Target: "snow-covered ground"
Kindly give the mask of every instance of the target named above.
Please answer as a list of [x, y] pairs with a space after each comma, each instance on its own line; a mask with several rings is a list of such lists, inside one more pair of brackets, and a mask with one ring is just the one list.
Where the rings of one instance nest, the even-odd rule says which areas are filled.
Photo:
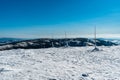
[[92, 47], [77, 47], [61, 48], [57, 48], [39, 49], [30, 49], [26, 50], [22, 49], [12, 50], [4, 51], [0, 51], [0, 80], [120, 80], [120, 46], [104, 47], [105, 46], [101, 47], [98, 47], [102, 50], [97, 52], [92, 52], [90, 51], [94, 48]]

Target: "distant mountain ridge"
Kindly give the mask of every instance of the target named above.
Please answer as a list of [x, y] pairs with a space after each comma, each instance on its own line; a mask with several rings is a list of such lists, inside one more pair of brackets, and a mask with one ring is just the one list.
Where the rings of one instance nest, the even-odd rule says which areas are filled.
[[98, 39], [109, 41], [114, 43], [120, 45], [120, 38], [104, 38], [106, 39], [102, 38], [100, 38]]
[[[0, 50], [4, 50], [15, 49], [34, 49], [43, 48], [58, 47], [65, 47], [67, 45], [71, 47], [75, 47], [88, 46], [93, 46], [95, 41], [93, 40], [95, 39], [81, 38], [74, 38], [60, 39], [55, 39], [44, 38], [40, 39], [36, 39], [26, 40], [22, 40], [18, 41], [20, 40], [14, 42], [2, 44], [0, 47]], [[97, 39], [97, 44], [96, 42], [97, 46], [110, 46], [117, 45], [117, 44], [110, 41], [106, 40]]]
[[4, 45], [3, 44], [15, 42], [24, 40], [25, 39], [17, 38], [12, 38], [2, 37], [4, 38], [0, 38], [0, 45]]

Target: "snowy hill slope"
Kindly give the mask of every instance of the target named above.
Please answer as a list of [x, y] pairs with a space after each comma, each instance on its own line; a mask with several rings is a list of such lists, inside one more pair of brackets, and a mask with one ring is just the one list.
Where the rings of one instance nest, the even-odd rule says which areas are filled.
[[[49, 48], [53, 46], [54, 44], [54, 47], [64, 47], [66, 45], [66, 41], [67, 42], [69, 46], [74, 47], [76, 47], [81, 46], [79, 47], [84, 46], [93, 46], [95, 41], [93, 40], [95, 39], [80, 38], [69, 38], [67, 39], [37, 39], [27, 40], [16, 42], [14, 42], [6, 44], [0, 46], [0, 50], [4, 50], [15, 49], [32, 49], [45, 48]], [[97, 43], [95, 43], [99, 46], [112, 46], [117, 44], [114, 43], [109, 41], [101, 40], [97, 39]]]
[[115, 39], [117, 38], [99, 38], [99, 40], [109, 41], [116, 44], [120, 45], [120, 39], [119, 38]]
[[14, 42], [16, 42], [24, 40], [25, 39], [15, 38], [0, 38], [0, 45], [6, 44]]
[[116, 44], [120, 45], [120, 40], [113, 40], [110, 42], [112, 42]]
[[111, 47], [98, 47], [103, 50], [96, 52], [92, 52], [90, 51], [94, 48], [92, 47], [77, 47], [61, 48], [57, 48], [39, 49], [33, 49], [25, 50], [23, 49], [0, 51], [0, 79], [3, 80], [120, 80], [120, 53], [120, 46], [113, 46]]

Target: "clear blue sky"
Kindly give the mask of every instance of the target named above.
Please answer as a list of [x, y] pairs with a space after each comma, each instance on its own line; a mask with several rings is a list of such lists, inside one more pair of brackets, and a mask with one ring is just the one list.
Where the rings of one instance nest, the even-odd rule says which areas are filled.
[[49, 37], [51, 37], [53, 34], [55, 38], [56, 37], [62, 37], [64, 36], [64, 32], [66, 31], [69, 37], [79, 37], [91, 35], [93, 34], [93, 29], [96, 24], [97, 28], [97, 31], [98, 35], [101, 34], [103, 34], [99, 36], [104, 37], [119, 37], [120, 31], [120, 0], [0, 0], [0, 37], [10, 37], [29, 38]]

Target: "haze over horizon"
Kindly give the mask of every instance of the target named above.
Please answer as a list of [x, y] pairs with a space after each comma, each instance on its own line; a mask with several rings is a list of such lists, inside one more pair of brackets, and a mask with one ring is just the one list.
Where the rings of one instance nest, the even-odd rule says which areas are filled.
[[63, 38], [65, 32], [67, 33], [67, 37], [93, 37], [94, 30], [94, 26], [97, 26], [97, 37], [100, 38], [120, 38], [120, 4], [120, 0], [0, 0], [0, 37], [5, 37], [24, 38], [47, 38], [45, 37], [52, 38], [50, 37], [59, 38]]

